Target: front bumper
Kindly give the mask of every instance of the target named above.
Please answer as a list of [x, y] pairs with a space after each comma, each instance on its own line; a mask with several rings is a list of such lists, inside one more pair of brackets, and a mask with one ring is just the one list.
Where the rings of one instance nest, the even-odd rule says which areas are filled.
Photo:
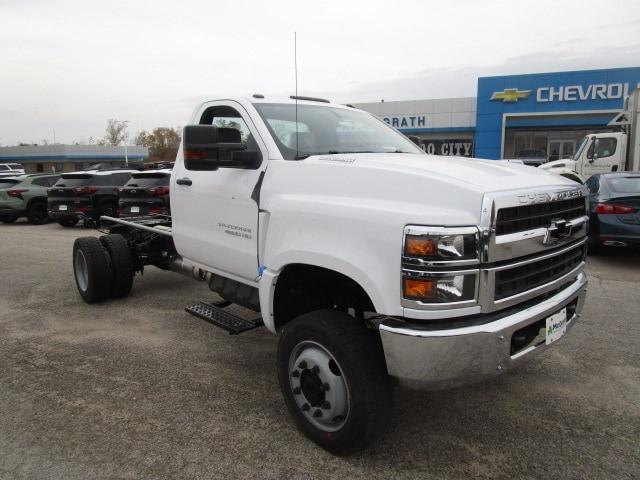
[[442, 389], [475, 382], [491, 377], [508, 370], [546, 349], [545, 341], [536, 341], [512, 354], [512, 336], [526, 327], [541, 321], [567, 306], [567, 331], [571, 328], [580, 316], [586, 295], [587, 280], [585, 272], [581, 272], [572, 283], [557, 293], [539, 302], [490, 322], [454, 328], [432, 327], [428, 324], [409, 324], [393, 319], [384, 320], [379, 327], [389, 374], [398, 379], [401, 384], [410, 388], [429, 390]]

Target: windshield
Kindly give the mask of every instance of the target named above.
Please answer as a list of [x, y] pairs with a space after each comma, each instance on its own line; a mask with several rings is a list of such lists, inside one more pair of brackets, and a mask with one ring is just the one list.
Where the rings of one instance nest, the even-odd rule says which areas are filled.
[[576, 151], [576, 152], [572, 158], [572, 159], [577, 161], [586, 145], [587, 145], [589, 138], [588, 136], [585, 136], [582, 140], [580, 145]]
[[295, 104], [278, 104], [256, 103], [255, 107], [267, 125], [283, 157], [289, 160], [306, 158], [310, 155], [319, 154], [360, 153], [401, 153], [422, 154], [423, 152], [408, 139], [394, 130], [383, 122], [368, 114], [357, 110], [304, 104], [297, 107], [297, 126]]

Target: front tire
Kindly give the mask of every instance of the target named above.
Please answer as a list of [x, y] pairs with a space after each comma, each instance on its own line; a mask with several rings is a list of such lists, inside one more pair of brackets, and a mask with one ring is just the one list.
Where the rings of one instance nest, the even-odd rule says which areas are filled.
[[0, 222], [9, 224], [11, 223], [15, 223], [18, 218], [17, 216], [5, 216], [7, 217], [2, 217], [0, 218]]
[[80, 237], [75, 240], [73, 250], [73, 267], [76, 284], [79, 292], [81, 296], [86, 303], [94, 303], [103, 301], [108, 298], [111, 287], [111, 273], [107, 253], [98, 239], [94, 237]]
[[279, 341], [277, 359], [279, 382], [287, 406], [298, 427], [316, 444], [337, 455], [346, 455], [360, 450], [374, 437], [383, 430], [388, 422], [393, 406], [392, 384], [387, 373], [379, 335], [345, 313], [335, 310], [319, 310], [302, 315], [285, 325]]

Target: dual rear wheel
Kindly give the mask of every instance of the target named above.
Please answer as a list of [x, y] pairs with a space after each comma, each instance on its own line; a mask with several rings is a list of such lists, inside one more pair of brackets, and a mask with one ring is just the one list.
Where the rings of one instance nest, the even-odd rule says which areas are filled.
[[95, 303], [103, 301], [109, 298], [119, 298], [127, 296], [130, 292], [132, 287], [134, 272], [133, 260], [127, 243], [122, 235], [110, 234], [99, 238], [93, 237], [82, 237], [75, 240], [73, 251], [73, 267], [76, 284], [79, 292], [84, 301], [88, 303]]

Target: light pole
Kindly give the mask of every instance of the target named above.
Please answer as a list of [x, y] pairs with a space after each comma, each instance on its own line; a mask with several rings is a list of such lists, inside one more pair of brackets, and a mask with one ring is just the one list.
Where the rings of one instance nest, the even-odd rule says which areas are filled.
[[128, 133], [127, 129], [129, 121], [128, 120], [122, 121], [116, 120], [125, 125], [123, 139], [124, 154], [125, 160], [125, 166], [129, 167], [128, 166], [128, 160], [127, 143]]

